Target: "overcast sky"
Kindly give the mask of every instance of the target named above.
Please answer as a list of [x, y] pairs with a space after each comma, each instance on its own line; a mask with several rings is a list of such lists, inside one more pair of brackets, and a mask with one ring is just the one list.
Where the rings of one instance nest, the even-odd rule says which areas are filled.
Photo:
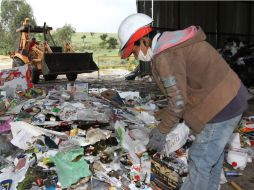
[[48, 26], [52, 26], [54, 30], [55, 29], [61, 27], [65, 24], [71, 24], [76, 30], [76, 32], [98, 32], [117, 33], [118, 28], [122, 20], [129, 15], [137, 12], [136, 4], [136, 0], [26, 0], [26, 2], [30, 4], [33, 10], [36, 21], [38, 25], [43, 25], [44, 22], [46, 22]]

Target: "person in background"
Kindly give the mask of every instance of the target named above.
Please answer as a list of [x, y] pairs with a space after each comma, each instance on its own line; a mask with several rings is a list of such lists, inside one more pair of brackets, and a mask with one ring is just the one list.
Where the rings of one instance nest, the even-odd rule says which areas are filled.
[[118, 34], [120, 42], [120, 54], [123, 59], [127, 58], [132, 54], [139, 60], [152, 62], [152, 74], [154, 80], [162, 92], [167, 97], [168, 103], [168, 107], [158, 111], [155, 116], [160, 122], [157, 127], [152, 130], [147, 148], [161, 151], [164, 147], [166, 140], [166, 135], [182, 120], [197, 133], [196, 138], [191, 147], [189, 153], [189, 173], [180, 190], [217, 190], [219, 186], [220, 176], [224, 159], [224, 148], [248, 105], [247, 101], [250, 97], [247, 90], [237, 75], [229, 66], [221, 56], [206, 40], [206, 36], [201, 28], [197, 26], [191, 26], [185, 29], [176, 31], [167, 31], [150, 36], [155, 30], [151, 25], [153, 19], [144, 14], [138, 13], [129, 16], [123, 20], [119, 27]]
[[30, 44], [29, 45], [29, 52], [31, 52], [33, 47], [36, 45], [38, 45], [38, 41], [37, 43], [36, 38], [33, 37], [31, 40]]

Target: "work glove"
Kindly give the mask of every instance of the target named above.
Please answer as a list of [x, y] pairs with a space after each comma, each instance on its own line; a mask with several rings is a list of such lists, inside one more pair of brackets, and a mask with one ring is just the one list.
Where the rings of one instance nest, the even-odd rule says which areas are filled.
[[156, 128], [152, 129], [152, 130], [149, 135], [149, 142], [147, 146], [147, 149], [152, 150], [156, 150], [158, 152], [162, 151], [162, 150], [164, 147], [165, 146], [167, 133], [165, 134], [160, 132], [157, 126]]

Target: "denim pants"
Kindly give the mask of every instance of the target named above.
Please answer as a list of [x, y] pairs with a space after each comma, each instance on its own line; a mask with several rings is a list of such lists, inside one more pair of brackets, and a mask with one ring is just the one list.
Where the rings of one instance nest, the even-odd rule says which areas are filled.
[[189, 173], [180, 190], [218, 190], [220, 179], [221, 171], [223, 166], [224, 158], [224, 149], [230, 137], [237, 125], [241, 118], [241, 114], [231, 119], [222, 122], [216, 123], [208, 123], [204, 128], [200, 134], [198, 134], [189, 151]]

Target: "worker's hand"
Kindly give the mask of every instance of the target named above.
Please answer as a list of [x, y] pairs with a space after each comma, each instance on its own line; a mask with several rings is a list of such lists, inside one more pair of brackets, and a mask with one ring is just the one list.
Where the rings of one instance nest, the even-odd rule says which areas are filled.
[[165, 146], [167, 133], [165, 134], [161, 133], [158, 128], [157, 126], [156, 128], [152, 129], [152, 130], [149, 135], [149, 142], [147, 146], [147, 149], [151, 150], [155, 150], [159, 152], [162, 151], [162, 150], [164, 147]]

